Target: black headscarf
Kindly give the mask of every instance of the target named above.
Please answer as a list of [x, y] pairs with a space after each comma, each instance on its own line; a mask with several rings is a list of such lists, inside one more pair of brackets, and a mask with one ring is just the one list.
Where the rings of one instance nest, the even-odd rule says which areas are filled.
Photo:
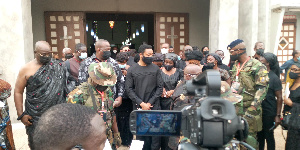
[[204, 59], [204, 63], [207, 63], [207, 60], [208, 56], [213, 56], [217, 61], [217, 65], [222, 65], [222, 61], [221, 57], [217, 54], [213, 53], [210, 53], [207, 55], [206, 56]]
[[188, 53], [185, 53], [186, 59], [187, 60], [196, 60], [201, 61], [203, 57], [203, 53], [199, 51], [192, 51]]
[[174, 65], [175, 66], [177, 59], [177, 55], [173, 53], [168, 53], [166, 54], [165, 55], [165, 59], [171, 59], [169, 60], [173, 61]]
[[277, 56], [275, 54], [267, 52], [268, 53], [265, 53], [262, 55], [266, 60], [269, 64], [270, 68], [270, 70], [272, 70], [279, 78], [280, 76], [280, 72], [279, 63], [277, 59]]

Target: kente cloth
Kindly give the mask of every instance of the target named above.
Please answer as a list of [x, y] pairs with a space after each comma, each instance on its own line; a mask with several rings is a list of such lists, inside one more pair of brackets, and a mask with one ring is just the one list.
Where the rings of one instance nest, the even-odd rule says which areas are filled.
[[65, 70], [62, 63], [58, 61], [52, 61], [47, 64], [42, 66], [35, 74], [28, 79], [26, 87], [25, 111], [25, 112], [33, 118], [33, 122], [31, 126], [26, 126], [26, 130], [29, 137], [29, 144], [32, 145], [32, 134], [36, 125], [37, 125], [39, 119], [44, 112], [52, 106], [57, 104], [64, 103], [66, 98], [66, 79], [65, 74], [66, 76]]

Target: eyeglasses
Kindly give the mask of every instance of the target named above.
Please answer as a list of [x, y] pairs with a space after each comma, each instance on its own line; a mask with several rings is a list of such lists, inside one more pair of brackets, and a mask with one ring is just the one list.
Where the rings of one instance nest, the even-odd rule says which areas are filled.
[[296, 72], [300, 71], [300, 69], [292, 68], [291, 69], [292, 72]]
[[200, 74], [192, 74], [184, 73], [184, 75], [192, 77], [194, 77]]
[[42, 53], [44, 54], [38, 53], [40, 56], [45, 57], [49, 57], [50, 56], [51, 58], [52, 54], [53, 53]]

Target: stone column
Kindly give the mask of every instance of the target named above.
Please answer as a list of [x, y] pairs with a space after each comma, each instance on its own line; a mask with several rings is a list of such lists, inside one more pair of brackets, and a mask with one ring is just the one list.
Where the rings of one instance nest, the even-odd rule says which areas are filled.
[[252, 56], [254, 55], [253, 46], [257, 41], [258, 29], [258, 25], [257, 27], [258, 21], [258, 0], [240, 0], [239, 3], [239, 32], [238, 37], [241, 39], [243, 39], [246, 45], [247, 50], [247, 54], [250, 56]]
[[0, 25], [0, 41], [1, 45], [0, 50], [1, 55], [0, 64], [0, 78], [8, 82], [12, 85], [12, 94], [8, 101], [10, 112], [12, 122], [16, 122], [17, 115], [14, 103], [13, 94], [15, 83], [19, 70], [24, 64], [33, 59], [32, 27], [31, 8], [31, 0], [11, 0], [7, 1], [0, 1], [0, 14], [1, 18]]
[[239, 1], [235, 0], [210, 0], [210, 5], [209, 26], [209, 41], [210, 53], [214, 52], [219, 49], [224, 51], [225, 55], [225, 60], [224, 58], [223, 63], [227, 64], [229, 61], [229, 53], [227, 50], [227, 45], [232, 41], [238, 38], [238, 19]]
[[[270, 47], [269, 41], [269, 37], [270, 21], [270, 17], [271, 13], [270, 8], [270, 0], [259, 0], [258, 3], [258, 28], [257, 41], [263, 42], [265, 46], [265, 52], [270, 52], [269, 46]], [[252, 44], [252, 49], [254, 48], [254, 44]], [[254, 52], [253, 50], [253, 54], [254, 56]]]

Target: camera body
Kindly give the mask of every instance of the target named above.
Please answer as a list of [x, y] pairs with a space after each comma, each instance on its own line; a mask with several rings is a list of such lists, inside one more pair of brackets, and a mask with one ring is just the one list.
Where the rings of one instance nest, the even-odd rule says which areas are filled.
[[[181, 135], [190, 139], [191, 143], [197, 146], [204, 148], [222, 148], [226, 144], [230, 142], [234, 137], [241, 141], [247, 137], [248, 124], [244, 119], [236, 115], [235, 109], [234, 105], [230, 102], [221, 98], [220, 95], [221, 80], [219, 71], [215, 70], [207, 70], [191, 80], [187, 81], [183, 88], [184, 92], [182, 93], [186, 96], [194, 96], [198, 101], [195, 102], [195, 104], [186, 104], [172, 111], [175, 113], [181, 112], [180, 119], [177, 118], [176, 121], [180, 121], [180, 127]], [[130, 118], [130, 129], [133, 134], [139, 135], [137, 131], [138, 124], [137, 123], [137, 114], [142, 112], [155, 113], [161, 112], [162, 113], [166, 111], [146, 111], [138, 110], [132, 112]], [[170, 134], [165, 134], [153, 134], [159, 136], [170, 136]]]

